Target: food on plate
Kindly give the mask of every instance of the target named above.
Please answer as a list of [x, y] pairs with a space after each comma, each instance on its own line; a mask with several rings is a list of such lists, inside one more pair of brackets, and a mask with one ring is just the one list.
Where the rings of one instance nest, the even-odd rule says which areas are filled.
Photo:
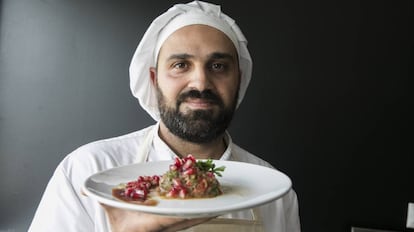
[[166, 173], [162, 175], [159, 181], [159, 186], [158, 190], [161, 195], [170, 198], [203, 198], [214, 197], [222, 194], [219, 181], [217, 180], [216, 175], [221, 176], [221, 172], [224, 171], [224, 167], [216, 168], [212, 160], [202, 161], [198, 161], [191, 155], [189, 155], [182, 159], [177, 158]]
[[221, 176], [225, 168], [224, 166], [216, 167], [212, 159], [204, 160], [197, 160], [191, 154], [183, 158], [176, 158], [167, 171], [163, 175], [143, 176], [139, 176], [136, 180], [121, 184], [112, 190], [112, 194], [118, 199], [133, 203], [148, 205], [156, 205], [156, 201], [151, 198], [154, 196], [159, 196], [171, 199], [211, 198], [222, 194], [222, 190], [219, 182], [216, 176]]
[[116, 198], [120, 200], [132, 203], [146, 205], [155, 205], [158, 203], [147, 196], [152, 193], [158, 186], [159, 179], [160, 177], [156, 175], [153, 176], [139, 176], [136, 180], [121, 184], [112, 189], [112, 195]]

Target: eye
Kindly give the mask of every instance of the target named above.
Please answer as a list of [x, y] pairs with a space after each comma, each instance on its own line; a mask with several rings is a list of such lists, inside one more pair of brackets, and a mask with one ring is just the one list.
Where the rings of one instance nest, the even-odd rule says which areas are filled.
[[221, 71], [225, 70], [226, 67], [225, 64], [221, 63], [212, 63], [211, 68], [213, 71]]
[[176, 69], [186, 69], [184, 68], [188, 67], [187, 63], [183, 62], [177, 62], [173, 64], [173, 68]]

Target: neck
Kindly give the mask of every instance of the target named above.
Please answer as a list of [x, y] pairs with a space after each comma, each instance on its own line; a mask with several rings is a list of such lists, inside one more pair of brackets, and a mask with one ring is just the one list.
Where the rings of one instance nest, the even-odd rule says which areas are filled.
[[191, 153], [196, 159], [219, 159], [222, 155], [226, 149], [226, 145], [224, 141], [224, 134], [220, 136], [216, 139], [210, 142], [200, 144], [187, 141], [180, 138], [170, 132], [163, 122], [160, 122], [160, 128], [158, 132], [160, 137], [175, 153], [181, 157], [184, 157]]

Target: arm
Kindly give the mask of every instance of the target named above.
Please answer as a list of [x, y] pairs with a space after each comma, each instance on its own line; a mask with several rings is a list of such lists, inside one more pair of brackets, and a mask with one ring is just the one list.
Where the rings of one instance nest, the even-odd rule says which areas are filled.
[[80, 197], [66, 177], [63, 171], [62, 166], [58, 166], [48, 184], [36, 212], [28, 232], [34, 231], [32, 232], [43, 231], [45, 232], [50, 231], [65, 231], [69, 232], [88, 231], [94, 231], [94, 224], [90, 214], [88, 214], [79, 198]]
[[300, 232], [301, 230], [299, 216], [298, 200], [297, 197], [296, 193], [293, 189], [288, 193], [286, 198], [284, 198], [285, 203], [284, 204], [288, 207], [285, 211], [287, 223], [287, 227], [286, 231], [292, 231]]

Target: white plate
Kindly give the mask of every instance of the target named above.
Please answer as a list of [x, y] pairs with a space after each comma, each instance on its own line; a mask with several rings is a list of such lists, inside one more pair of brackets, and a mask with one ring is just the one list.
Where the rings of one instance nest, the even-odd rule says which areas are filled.
[[216, 167], [222, 166], [226, 167], [222, 177], [217, 177], [222, 186], [223, 194], [214, 198], [181, 200], [183, 199], [171, 199], [153, 198], [159, 202], [154, 206], [139, 205], [120, 201], [112, 196], [112, 188], [120, 184], [134, 180], [139, 176], [150, 175], [160, 175], [166, 172], [169, 166], [174, 161], [167, 161], [143, 163], [136, 164], [118, 167], [94, 174], [85, 181], [83, 190], [89, 197], [93, 198], [102, 203], [115, 207], [162, 215], [174, 216], [190, 218], [205, 217], [213, 217], [240, 210], [252, 208], [280, 198], [291, 188], [291, 182], [290, 178], [281, 172], [270, 168], [252, 164], [232, 161], [221, 161], [215, 160]]

